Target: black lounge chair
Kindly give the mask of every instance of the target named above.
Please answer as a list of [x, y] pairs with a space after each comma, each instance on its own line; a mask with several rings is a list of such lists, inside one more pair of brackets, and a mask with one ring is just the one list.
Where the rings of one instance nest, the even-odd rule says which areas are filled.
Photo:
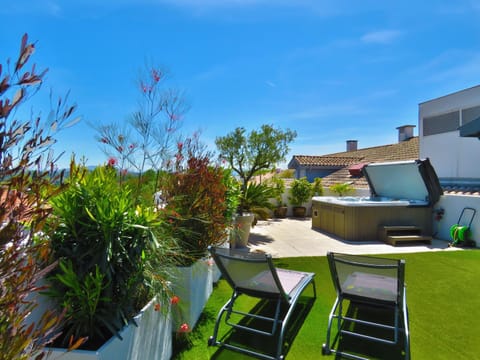
[[[326, 342], [322, 348], [322, 355], [328, 355], [335, 352], [341, 356], [357, 359], [367, 359], [357, 354], [349, 353], [347, 349], [339, 347], [339, 337], [343, 341], [348, 337], [359, 338], [364, 342], [363, 346], [370, 341], [385, 344], [399, 347], [401, 357], [408, 360], [410, 356], [408, 313], [404, 280], [405, 274], [405, 260], [399, 260], [368, 256], [342, 254], [329, 252], [327, 256], [331, 274], [337, 296], [329, 317]], [[335, 340], [330, 344], [333, 323], [336, 319], [338, 325]], [[349, 301], [346, 311], [343, 306], [344, 301]]]
[[[310, 283], [313, 287], [314, 299], [316, 298], [316, 292], [314, 280], [314, 273], [310, 273], [276, 268], [273, 264], [271, 256], [267, 254], [255, 253], [225, 248], [210, 247], [209, 250], [222, 274], [233, 290], [232, 296], [221, 309], [217, 318], [213, 333], [208, 342], [208, 346], [221, 346], [228, 349], [267, 359], [283, 359], [283, 342], [288, 323], [300, 296], [303, 291]], [[234, 329], [239, 329], [257, 335], [272, 337], [276, 339], [277, 343], [276, 354], [272, 356], [259, 351], [250, 349], [245, 346], [217, 340], [218, 332], [223, 315], [225, 315], [225, 323]], [[260, 315], [256, 313], [239, 311], [235, 306], [239, 295], [245, 295], [261, 299], [270, 300], [276, 304], [274, 317]], [[239, 317], [242, 321], [232, 321], [232, 316]], [[267, 329], [265, 324], [271, 324]]]

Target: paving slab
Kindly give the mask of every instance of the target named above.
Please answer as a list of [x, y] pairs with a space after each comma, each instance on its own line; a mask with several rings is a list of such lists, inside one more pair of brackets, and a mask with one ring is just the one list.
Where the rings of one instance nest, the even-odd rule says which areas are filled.
[[311, 218], [286, 218], [284, 219], [272, 219], [264, 221], [259, 221], [251, 230], [248, 247], [249, 251], [264, 252], [268, 253], [277, 258], [284, 257], [315, 256], [325, 256], [328, 251], [340, 252], [354, 254], [380, 254], [403, 253], [435, 251], [454, 251], [462, 249], [448, 246], [448, 241], [433, 239], [431, 244], [420, 243], [399, 245], [395, 246], [375, 240], [364, 242], [350, 242], [317, 230], [311, 228]]

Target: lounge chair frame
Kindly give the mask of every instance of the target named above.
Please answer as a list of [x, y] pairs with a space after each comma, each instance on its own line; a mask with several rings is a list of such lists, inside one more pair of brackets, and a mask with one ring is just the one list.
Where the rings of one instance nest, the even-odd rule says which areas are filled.
[[[406, 289], [404, 281], [405, 275], [405, 261], [385, 258], [361, 255], [353, 255], [328, 252], [327, 257], [329, 266], [337, 297], [330, 313], [329, 317], [326, 342], [322, 348], [322, 354], [327, 355], [335, 353], [345, 357], [356, 359], [368, 359], [361, 356], [343, 351], [335, 350], [334, 345], [338, 340], [339, 336], [344, 335], [356, 337], [370, 341], [393, 345], [398, 344], [401, 333], [404, 337], [405, 360], [410, 359], [410, 345], [408, 311], [406, 297]], [[393, 324], [373, 321], [348, 316], [348, 312], [344, 313], [344, 303], [347, 299], [351, 303], [379, 310], [393, 311]], [[349, 329], [347, 325], [351, 327], [356, 324], [364, 325], [368, 328], [379, 328], [387, 332], [384, 337], [370, 335]], [[335, 340], [331, 344], [331, 333], [334, 321], [337, 321], [337, 331]]]
[[[295, 308], [297, 301], [304, 290], [311, 283], [313, 287], [313, 298], [316, 299], [316, 291], [314, 279], [314, 273], [296, 271], [276, 268], [273, 264], [271, 254], [252, 253], [242, 250], [223, 248], [210, 247], [209, 250], [222, 275], [232, 288], [233, 292], [231, 297], [219, 311], [213, 333], [208, 342], [208, 346], [220, 346], [232, 350], [267, 359], [283, 359], [283, 342], [288, 323]], [[277, 341], [276, 354], [273, 356], [218, 340], [218, 330], [225, 314], [225, 324], [235, 329], [239, 329], [263, 336], [276, 337]], [[241, 295], [245, 295], [261, 299], [270, 300], [276, 302], [275, 313], [273, 317], [268, 317], [240, 311], [235, 308], [236, 301]], [[253, 327], [230, 321], [232, 314], [247, 318], [261, 320], [272, 324], [270, 332]], [[254, 270], [251, 275], [243, 274], [241, 283], [232, 270], [232, 263], [242, 267], [246, 270], [253, 265], [258, 272]], [[282, 311], [282, 304], [287, 306], [286, 311]], [[284, 285], [288, 285], [289, 291], [284, 290]], [[290, 284], [287, 284], [286, 278], [290, 278]], [[292, 279], [295, 279], [295, 283], [292, 287]]]

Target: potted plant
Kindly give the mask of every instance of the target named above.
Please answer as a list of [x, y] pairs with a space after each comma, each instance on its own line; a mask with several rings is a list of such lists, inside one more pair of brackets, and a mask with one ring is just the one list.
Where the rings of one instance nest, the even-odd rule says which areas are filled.
[[182, 143], [177, 144], [178, 151], [175, 157], [176, 161], [173, 171], [165, 175], [162, 181], [162, 191], [166, 198], [166, 205], [163, 215], [172, 226], [173, 234], [182, 250], [182, 254], [177, 260], [180, 265], [190, 265], [208, 254], [208, 247], [218, 245], [225, 241], [228, 223], [227, 188], [224, 182], [224, 169], [211, 163], [210, 154], [198, 150], [197, 139], [187, 139]]
[[166, 198], [166, 206], [160, 212], [171, 230], [171, 236], [175, 238], [181, 250], [181, 255], [177, 256], [176, 279], [173, 283], [175, 293], [182, 301], [178, 304], [182, 310], [182, 319], [175, 319], [178, 323], [184, 321], [192, 328], [197, 321], [209, 296], [213, 290], [209, 275], [212, 265], [208, 258], [208, 247], [223, 244], [227, 237], [227, 230], [230, 220], [231, 202], [227, 207], [227, 189], [224, 169], [211, 163], [209, 154], [201, 152], [197, 139], [186, 139], [186, 141], [177, 145], [177, 151], [173, 170], [165, 175], [162, 181], [162, 192]]
[[[68, 189], [51, 200], [52, 216], [47, 225], [55, 228], [50, 239], [54, 257], [59, 263], [59, 267], [48, 279], [53, 286], [46, 292], [60, 311], [65, 311], [65, 318], [62, 324], [62, 335], [56, 343], [56, 347], [67, 347], [71, 338], [89, 338], [80, 349], [92, 352], [92, 360], [101, 356], [114, 356], [118, 358], [128, 358], [136, 333], [146, 331], [141, 328], [130, 329], [132, 322], [141, 323], [140, 314], [156, 318], [156, 322], [168, 327], [168, 299], [170, 295], [168, 285], [174, 247], [167, 238], [156, 236], [161, 223], [157, 213], [152, 206], [135, 206], [131, 189], [119, 183], [116, 171], [112, 166], [101, 166], [90, 172], [73, 171]], [[151, 336], [150, 340], [156, 343], [166, 333], [164, 328], [150, 328]], [[162, 318], [156, 307], [166, 310]], [[112, 353], [111, 347], [118, 347], [117, 353]], [[150, 347], [145, 343], [145, 352]], [[144, 326], [151, 326], [147, 320]]]
[[322, 181], [322, 178], [317, 177], [314, 180], [312, 192], [313, 192], [313, 196], [323, 196], [324, 192]]
[[293, 180], [290, 190], [290, 195], [289, 199], [293, 207], [293, 213], [295, 217], [305, 217], [306, 213], [306, 208], [304, 205], [311, 197], [313, 188], [312, 184], [308, 181], [306, 177], [301, 177], [303, 178]]
[[275, 193], [273, 188], [267, 184], [261, 183], [249, 183], [243, 193], [241, 193], [240, 202], [242, 209], [242, 215], [237, 214], [235, 218], [235, 229], [234, 233], [235, 243], [235, 247], [247, 247], [251, 227], [255, 226], [258, 220], [264, 220], [270, 217], [271, 211], [273, 207], [271, 200], [274, 197]]
[[283, 179], [277, 176], [273, 176], [270, 181], [274, 190], [275, 196], [276, 206], [274, 209], [274, 216], [278, 218], [285, 218], [287, 214], [288, 209], [287, 205], [283, 201], [283, 196], [285, 192], [285, 183]]

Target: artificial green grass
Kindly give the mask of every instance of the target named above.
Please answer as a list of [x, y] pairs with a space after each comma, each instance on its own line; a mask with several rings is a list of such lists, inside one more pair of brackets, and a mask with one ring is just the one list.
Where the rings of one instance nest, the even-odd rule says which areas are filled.
[[[480, 359], [480, 270], [480, 250], [461, 250], [406, 254], [382, 255], [386, 257], [406, 259], [406, 267], [407, 299], [410, 321], [411, 358], [415, 360], [446, 359]], [[300, 359], [305, 360], [322, 358], [321, 351], [322, 345], [325, 341], [328, 317], [335, 298], [334, 290], [325, 257], [278, 258], [274, 261], [277, 267], [287, 268], [316, 273], [317, 298], [291, 342], [286, 355], [286, 359]], [[224, 280], [220, 280], [209, 300], [198, 324], [188, 338], [179, 338], [175, 348], [174, 360], [233, 359], [251, 359], [252, 357], [227, 350], [207, 346], [207, 340], [212, 335], [215, 319], [219, 310], [231, 295], [231, 289]], [[245, 296], [242, 305], [247, 309], [253, 308], [258, 301]], [[306, 301], [313, 294], [309, 286], [301, 299]], [[334, 356], [324, 356], [325, 360], [334, 359]]]

